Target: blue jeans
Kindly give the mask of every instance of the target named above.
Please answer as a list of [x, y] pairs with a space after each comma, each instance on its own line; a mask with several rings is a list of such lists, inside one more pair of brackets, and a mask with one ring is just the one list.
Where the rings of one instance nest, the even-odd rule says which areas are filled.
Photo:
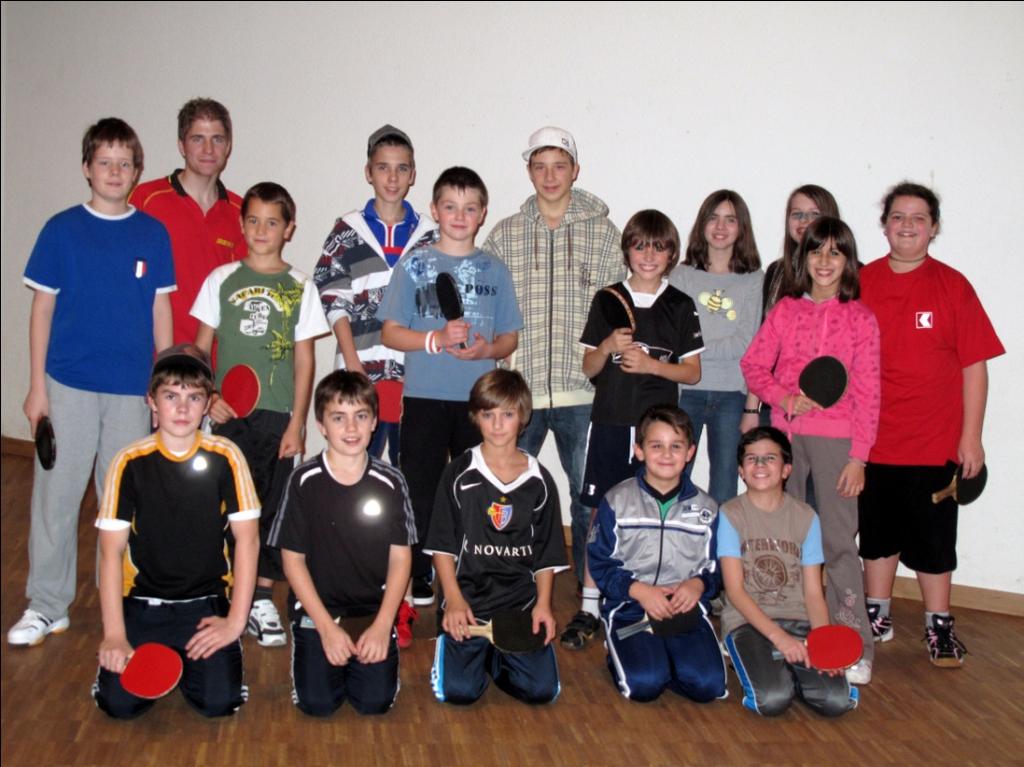
[[[741, 435], [740, 427], [746, 396], [742, 391], [709, 391], [684, 389], [680, 397], [679, 405], [692, 419], [694, 431], [694, 443], [698, 444], [705, 425], [708, 431], [709, 479], [708, 493], [720, 504], [737, 496], [738, 469], [736, 452]], [[686, 466], [685, 475], [689, 478], [693, 465], [692, 461]]]
[[387, 441], [388, 454], [390, 463], [397, 468], [399, 464], [400, 423], [379, 422], [373, 434], [368, 451], [374, 457], [381, 458]]
[[534, 456], [538, 455], [549, 430], [554, 433], [560, 461], [568, 479], [570, 502], [573, 566], [578, 580], [582, 582], [583, 578], [587, 531], [590, 523], [590, 510], [579, 502], [581, 487], [585, 464], [587, 436], [591, 413], [591, 404], [534, 410], [529, 424], [519, 439], [519, 447]]

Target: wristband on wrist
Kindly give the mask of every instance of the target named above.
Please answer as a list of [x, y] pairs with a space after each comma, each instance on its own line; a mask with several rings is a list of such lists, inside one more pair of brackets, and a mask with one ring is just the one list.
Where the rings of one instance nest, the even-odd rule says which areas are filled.
[[744, 414], [749, 414], [756, 415], [760, 413], [759, 408], [744, 408], [743, 411]]
[[435, 331], [431, 330], [426, 333], [424, 344], [424, 350], [429, 354], [437, 354], [434, 343]]

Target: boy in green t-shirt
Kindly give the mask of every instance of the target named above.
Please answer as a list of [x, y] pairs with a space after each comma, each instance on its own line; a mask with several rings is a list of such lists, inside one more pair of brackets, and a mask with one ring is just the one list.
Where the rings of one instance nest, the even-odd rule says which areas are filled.
[[286, 190], [276, 183], [264, 182], [249, 188], [242, 203], [242, 229], [248, 248], [247, 258], [217, 268], [207, 277], [190, 312], [201, 324], [195, 343], [208, 352], [217, 338], [217, 384], [220, 388], [226, 374], [236, 366], [247, 365], [255, 371], [260, 381], [260, 396], [252, 413], [238, 414], [225, 399], [214, 393], [209, 413], [216, 433], [238, 444], [247, 458], [262, 506], [260, 560], [255, 594], [247, 629], [264, 646], [282, 646], [288, 641], [272, 596], [273, 581], [284, 579], [279, 552], [266, 546], [266, 537], [296, 458], [304, 452], [304, 425], [308, 414], [314, 371], [314, 338], [330, 332], [312, 279], [284, 262], [281, 251], [295, 229], [295, 204]]

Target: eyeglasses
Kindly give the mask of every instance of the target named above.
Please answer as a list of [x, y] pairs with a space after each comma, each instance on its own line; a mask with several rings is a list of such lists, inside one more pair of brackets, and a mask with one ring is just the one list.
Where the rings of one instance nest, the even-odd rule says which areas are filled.
[[817, 211], [792, 211], [789, 215], [789, 219], [794, 222], [801, 223], [807, 223], [812, 222], [822, 215]]
[[743, 464], [749, 467], [754, 467], [759, 465], [772, 466], [777, 463], [781, 456], [777, 454], [758, 455], [748, 454], [743, 457]]
[[641, 252], [649, 248], [653, 248], [655, 252], [662, 253], [670, 250], [670, 244], [660, 240], [646, 241], [646, 242], [637, 240], [630, 243], [630, 249]]

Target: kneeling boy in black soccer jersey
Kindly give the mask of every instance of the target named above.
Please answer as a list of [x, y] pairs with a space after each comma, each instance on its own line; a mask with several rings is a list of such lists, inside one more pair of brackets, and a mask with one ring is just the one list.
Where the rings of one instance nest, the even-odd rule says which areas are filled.
[[410, 576], [412, 544], [416, 542], [415, 523], [404, 478], [398, 470], [366, 452], [377, 423], [378, 396], [372, 384], [364, 374], [340, 370], [327, 375], [317, 386], [313, 400], [317, 425], [329, 445], [322, 454], [294, 469], [269, 538], [270, 545], [282, 549], [282, 563], [290, 586], [289, 607], [294, 645], [292, 671], [295, 704], [305, 713], [316, 716], [329, 716], [347, 699], [361, 714], [381, 714], [392, 707], [398, 691], [398, 647], [393, 625]]
[[[260, 506], [243, 454], [231, 441], [199, 432], [213, 386], [209, 357], [193, 344], [181, 344], [161, 352], [154, 363], [147, 401], [158, 423], [156, 432], [127, 446], [116, 455], [107, 474], [98, 520], [100, 552], [99, 585], [104, 634], [99, 650], [100, 670], [92, 692], [99, 707], [112, 717], [127, 719], [143, 714], [155, 702], [136, 697], [123, 689], [119, 677], [135, 647], [148, 641], [168, 645], [185, 657], [180, 689], [188, 702], [205, 716], [229, 716], [246, 700], [239, 637], [245, 629], [256, 576]], [[225, 538], [229, 525], [235, 539], [234, 562], [227, 559]]]
[[[554, 650], [555, 622], [550, 604], [555, 573], [567, 567], [561, 528], [560, 508], [556, 487], [549, 473], [531, 456], [517, 449], [517, 439], [530, 419], [532, 398], [528, 387], [518, 372], [498, 368], [482, 376], [473, 386], [469, 401], [469, 414], [481, 431], [483, 442], [454, 459], [445, 469], [439, 487], [424, 551], [433, 555], [434, 567], [443, 588], [442, 619], [432, 671], [432, 686], [438, 700], [460, 704], [472, 703], [482, 696], [491, 677], [503, 691], [527, 703], [551, 703], [561, 689]], [[486, 638], [469, 636], [467, 627], [489, 619], [498, 611], [531, 611], [534, 633], [544, 632], [546, 646], [533, 652], [508, 654], [491, 645]]]

